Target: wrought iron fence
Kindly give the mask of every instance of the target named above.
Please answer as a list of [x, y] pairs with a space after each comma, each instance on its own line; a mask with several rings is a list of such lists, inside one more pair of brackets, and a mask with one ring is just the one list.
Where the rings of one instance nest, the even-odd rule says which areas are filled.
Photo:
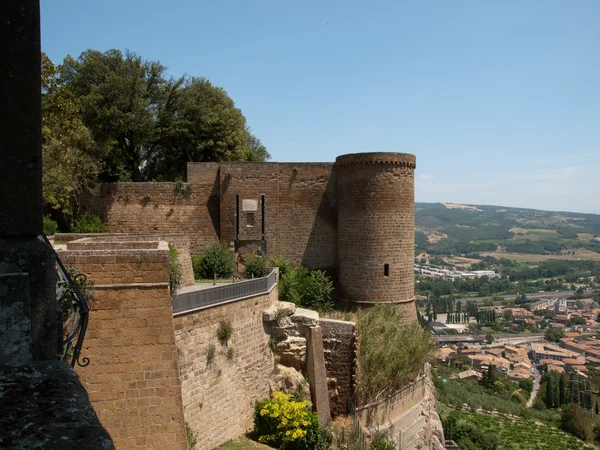
[[190, 292], [175, 295], [172, 304], [173, 314], [175, 315], [206, 307], [263, 293], [269, 292], [276, 282], [276, 272], [272, 271], [268, 276], [227, 285], [217, 286]]
[[[56, 299], [58, 308], [62, 317], [63, 348], [62, 353], [59, 357], [63, 360], [69, 362], [73, 368], [76, 363], [83, 368], [89, 364], [89, 358], [83, 357], [80, 361], [80, 355], [87, 328], [90, 305], [89, 302], [89, 295], [82, 292], [82, 287], [87, 285], [86, 276], [78, 272], [74, 269], [67, 270], [62, 263], [57, 253], [54, 251], [55, 263], [55, 268], [57, 277], [56, 294]], [[51, 247], [50, 243], [46, 236], [42, 233], [41, 237], [43, 241]]]

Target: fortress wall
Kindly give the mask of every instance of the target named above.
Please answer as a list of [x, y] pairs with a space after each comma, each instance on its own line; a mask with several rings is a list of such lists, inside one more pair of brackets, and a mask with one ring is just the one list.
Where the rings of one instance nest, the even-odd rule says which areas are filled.
[[112, 233], [155, 234], [172, 234], [177, 233], [186, 234], [190, 240], [190, 248], [193, 254], [199, 253], [218, 237], [219, 206], [218, 187], [216, 180], [217, 172], [211, 167], [211, 175], [215, 177], [211, 183], [207, 181], [202, 184], [184, 184], [182, 193], [176, 192], [176, 183], [104, 183], [81, 198], [81, 211], [99, 215], [108, 226], [108, 231]]
[[[220, 221], [222, 238], [228, 242], [234, 242], [236, 222], [235, 215], [236, 195], [239, 195], [240, 211], [238, 240], [262, 240], [262, 226], [261, 195], [265, 195], [265, 237], [267, 254], [271, 256], [284, 256], [295, 264], [301, 263], [313, 268], [336, 268], [336, 238], [335, 182], [332, 173], [333, 163], [221, 163], [221, 210]], [[243, 210], [244, 200], [254, 200], [259, 207], [254, 216], [254, 226], [250, 227], [247, 221], [247, 211]]]
[[414, 276], [413, 269], [414, 247], [414, 177], [415, 159], [413, 155], [397, 153], [365, 153], [339, 156], [336, 161], [338, 202], [338, 245], [340, 297], [362, 307], [382, 302], [398, 303], [408, 321], [417, 321], [414, 300]]
[[90, 358], [88, 367], [75, 367], [88, 393], [92, 404], [102, 423], [110, 433], [117, 449], [187, 449], [174, 330], [168, 283], [168, 265], [169, 253], [165, 242], [155, 250], [83, 250], [61, 251], [60, 256], [65, 266], [73, 266], [84, 272], [95, 285], [94, 302], [90, 313], [88, 329], [80, 358]]
[[[269, 345], [269, 336], [263, 328], [262, 311], [277, 301], [278, 291], [276, 286], [270, 293], [177, 316], [174, 319], [177, 348], [182, 385], [183, 404], [186, 422], [198, 435], [197, 449], [210, 450], [231, 439], [237, 438], [253, 428], [253, 403], [269, 396], [269, 379], [274, 369], [274, 360]], [[231, 338], [226, 346], [218, 342], [217, 331], [221, 320], [230, 320], [233, 331]], [[215, 345], [215, 356], [211, 364], [206, 360], [210, 344]], [[226, 354], [230, 348], [233, 352], [230, 360]]]

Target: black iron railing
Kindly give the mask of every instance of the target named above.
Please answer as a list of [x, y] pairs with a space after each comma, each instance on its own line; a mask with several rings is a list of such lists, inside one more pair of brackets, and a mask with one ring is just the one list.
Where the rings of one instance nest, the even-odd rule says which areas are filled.
[[215, 305], [230, 301], [236, 300], [263, 293], [269, 292], [276, 283], [277, 279], [276, 271], [272, 271], [268, 276], [226, 285], [218, 286], [181, 294], [176, 294], [173, 299], [172, 303], [173, 315], [180, 314], [201, 308]]
[[[80, 355], [87, 328], [90, 304], [89, 303], [89, 294], [85, 293], [82, 288], [87, 285], [86, 276], [78, 272], [74, 269], [67, 270], [62, 263], [57, 253], [54, 251], [55, 261], [55, 268], [57, 277], [56, 294], [57, 305], [62, 315], [62, 327], [63, 345], [62, 354], [58, 356], [63, 360], [69, 362], [73, 368], [76, 363], [83, 368], [89, 364], [89, 358], [83, 357], [80, 361]], [[46, 236], [42, 234], [42, 238], [50, 247], [51, 245]]]

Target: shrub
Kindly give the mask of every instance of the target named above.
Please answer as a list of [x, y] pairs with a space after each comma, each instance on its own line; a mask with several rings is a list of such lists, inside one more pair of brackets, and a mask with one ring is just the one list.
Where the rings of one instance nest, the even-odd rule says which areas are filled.
[[76, 233], [103, 233], [107, 231], [107, 228], [98, 215], [87, 213], [79, 217], [75, 222], [72, 231]]
[[217, 331], [217, 337], [219, 341], [220, 341], [222, 345], [226, 345], [232, 334], [233, 329], [230, 320], [220, 320], [219, 327]]
[[381, 434], [377, 434], [372, 441], [370, 446], [370, 450], [394, 450], [397, 448], [391, 443], [390, 443], [386, 436]]
[[57, 232], [58, 228], [57, 222], [52, 219], [48, 216], [44, 216], [43, 219], [43, 231], [46, 236], [51, 236], [55, 234]]
[[211, 279], [215, 275], [219, 278], [227, 278], [233, 275], [235, 267], [233, 255], [228, 249], [224, 243], [215, 240], [199, 257], [193, 257], [194, 276], [198, 279], [205, 278]]
[[214, 360], [216, 353], [216, 349], [215, 345], [211, 343], [208, 347], [207, 350], [206, 362], [207, 366], [211, 366]]
[[333, 283], [329, 277], [322, 271], [309, 271], [305, 266], [298, 266], [291, 270], [281, 277], [279, 287], [279, 300], [284, 301], [292, 302], [300, 306], [322, 311], [330, 310], [333, 305], [332, 293], [333, 289]]
[[292, 401], [292, 394], [285, 394], [281, 392], [273, 392], [273, 398], [257, 402], [255, 406], [254, 417], [255, 431], [259, 437], [259, 442], [284, 450], [327, 450], [331, 444], [333, 439], [331, 431], [327, 428], [320, 427], [316, 413], [311, 410], [311, 403], [307, 401]]
[[251, 255], [245, 262], [245, 274], [246, 278], [259, 278], [263, 277], [267, 275], [267, 268], [266, 261], [262, 256]]
[[169, 281], [171, 297], [175, 294], [181, 285], [183, 276], [182, 271], [181, 265], [179, 261], [179, 256], [176, 248], [169, 244]]
[[276, 267], [279, 269], [280, 277], [288, 273], [292, 270], [292, 267], [290, 263], [282, 256], [278, 257], [271, 257], [269, 261], [269, 262], [272, 267]]
[[434, 347], [430, 334], [418, 324], [403, 324], [401, 315], [393, 304], [378, 304], [368, 311], [358, 313], [358, 367], [359, 373], [357, 394], [360, 400], [370, 403], [383, 396], [393, 393], [402, 387], [420, 371], [428, 360]]

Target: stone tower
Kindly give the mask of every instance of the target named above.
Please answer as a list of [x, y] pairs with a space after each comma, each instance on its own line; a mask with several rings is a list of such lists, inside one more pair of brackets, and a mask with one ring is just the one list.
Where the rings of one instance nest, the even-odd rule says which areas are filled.
[[377, 303], [395, 303], [408, 322], [417, 321], [414, 299], [414, 174], [416, 159], [414, 155], [401, 153], [377, 153], [344, 154], [336, 159], [335, 168], [337, 176], [337, 232], [339, 297], [355, 307], [367, 307]]

